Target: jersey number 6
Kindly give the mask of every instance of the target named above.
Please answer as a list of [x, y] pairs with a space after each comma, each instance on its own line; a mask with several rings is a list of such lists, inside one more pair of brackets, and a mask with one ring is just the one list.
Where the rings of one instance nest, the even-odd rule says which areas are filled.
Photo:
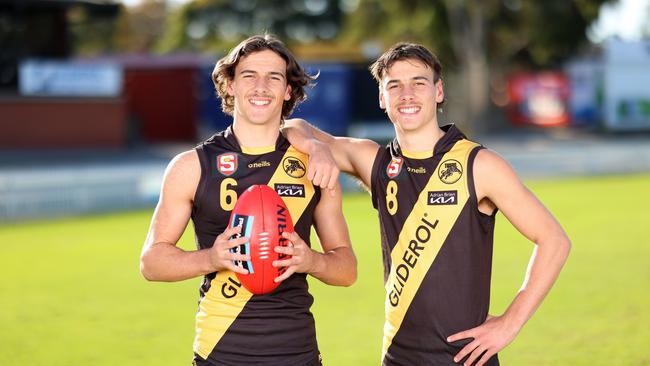
[[220, 189], [220, 202], [221, 208], [225, 211], [232, 211], [237, 201], [237, 192], [229, 187], [237, 187], [237, 181], [232, 178], [226, 178], [221, 182]]

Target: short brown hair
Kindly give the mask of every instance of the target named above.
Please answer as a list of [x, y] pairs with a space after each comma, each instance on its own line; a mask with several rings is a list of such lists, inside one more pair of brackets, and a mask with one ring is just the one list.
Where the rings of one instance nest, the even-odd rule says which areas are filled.
[[[393, 46], [379, 57], [369, 68], [372, 75], [379, 85], [381, 85], [381, 81], [387, 71], [395, 62], [408, 59], [417, 60], [423, 63], [432, 69], [435, 83], [442, 79], [442, 67], [440, 62], [436, 56], [425, 47], [419, 44], [412, 43], [400, 42]], [[444, 100], [438, 104], [438, 108], [444, 104]]]
[[256, 52], [258, 52], [269, 49], [279, 55], [287, 63], [286, 76], [288, 85], [291, 86], [290, 98], [288, 101], [284, 101], [282, 109], [282, 117], [285, 118], [291, 114], [295, 106], [306, 99], [306, 94], [304, 88], [311, 85], [318, 75], [313, 76], [309, 75], [305, 72], [289, 49], [279, 40], [272, 35], [268, 34], [253, 36], [243, 41], [235, 47], [225, 56], [217, 62], [212, 73], [212, 79], [218, 95], [222, 100], [222, 109], [224, 113], [232, 115], [234, 110], [234, 96], [229, 95], [227, 91], [228, 81], [233, 81], [235, 74], [235, 69], [242, 58]]

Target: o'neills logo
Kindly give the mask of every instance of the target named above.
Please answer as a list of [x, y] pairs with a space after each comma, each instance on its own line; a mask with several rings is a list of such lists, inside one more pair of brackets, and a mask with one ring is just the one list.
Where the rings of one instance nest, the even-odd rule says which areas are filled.
[[407, 171], [410, 173], [419, 174], [426, 174], [427, 171], [426, 168], [422, 167], [415, 168], [407, 167]]
[[247, 167], [252, 169], [255, 168], [259, 168], [270, 167], [271, 165], [269, 161], [262, 161], [258, 162], [249, 163]]
[[409, 278], [411, 271], [416, 267], [422, 251], [431, 238], [439, 220], [437, 219], [432, 223], [423, 216], [420, 220], [420, 224], [412, 235], [407, 248], [405, 249], [400, 262], [395, 269], [393, 288], [390, 291], [388, 295], [390, 303], [395, 308], [399, 303], [400, 297]]
[[440, 164], [438, 171], [438, 175], [440, 180], [444, 183], [448, 184], [452, 184], [458, 181], [461, 177], [463, 173], [462, 167], [461, 163], [454, 159], [449, 159]]
[[393, 157], [391, 161], [388, 165], [386, 169], [387, 174], [389, 178], [393, 178], [398, 175], [401, 171], [403, 162], [403, 158], [397, 157]]

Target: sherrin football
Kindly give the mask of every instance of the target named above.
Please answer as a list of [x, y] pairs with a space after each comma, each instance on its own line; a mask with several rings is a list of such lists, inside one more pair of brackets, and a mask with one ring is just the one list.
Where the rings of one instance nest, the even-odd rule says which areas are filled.
[[242, 226], [242, 232], [234, 237], [244, 236], [249, 238], [248, 242], [232, 249], [233, 252], [251, 255], [249, 261], [234, 261], [234, 264], [248, 270], [248, 274], [236, 274], [244, 287], [254, 294], [265, 294], [273, 291], [280, 285], [273, 280], [285, 271], [287, 267], [276, 267], [272, 265], [273, 261], [280, 259], [288, 259], [287, 255], [276, 253], [274, 249], [277, 246], [285, 246], [290, 243], [280, 235], [285, 231], [294, 232], [293, 223], [288, 208], [280, 196], [271, 188], [265, 185], [252, 185], [238, 199], [230, 215], [229, 227]]

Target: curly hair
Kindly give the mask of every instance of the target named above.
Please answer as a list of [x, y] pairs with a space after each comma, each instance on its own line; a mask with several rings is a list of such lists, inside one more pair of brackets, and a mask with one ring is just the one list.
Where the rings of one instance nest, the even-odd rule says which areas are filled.
[[290, 98], [288, 101], [284, 101], [282, 109], [282, 118], [287, 118], [298, 104], [305, 100], [307, 96], [304, 89], [308, 86], [312, 86], [313, 82], [319, 75], [308, 75], [291, 52], [282, 42], [272, 35], [268, 34], [263, 35], [255, 35], [243, 41], [235, 47], [225, 56], [217, 62], [212, 73], [212, 78], [217, 94], [222, 100], [222, 109], [224, 113], [232, 115], [234, 110], [234, 96], [229, 95], [227, 91], [228, 82], [233, 81], [235, 74], [235, 69], [242, 58], [253, 53], [265, 50], [271, 50], [280, 56], [286, 63], [286, 76], [288, 85], [291, 87]]
[[[442, 79], [442, 65], [436, 56], [425, 47], [419, 44], [400, 42], [393, 46], [379, 57], [369, 68], [370, 72], [379, 85], [387, 71], [395, 62], [408, 59], [417, 60], [423, 63], [433, 70], [434, 82], [435, 83]], [[444, 104], [445, 100], [441, 102], [437, 104], [439, 108]]]

